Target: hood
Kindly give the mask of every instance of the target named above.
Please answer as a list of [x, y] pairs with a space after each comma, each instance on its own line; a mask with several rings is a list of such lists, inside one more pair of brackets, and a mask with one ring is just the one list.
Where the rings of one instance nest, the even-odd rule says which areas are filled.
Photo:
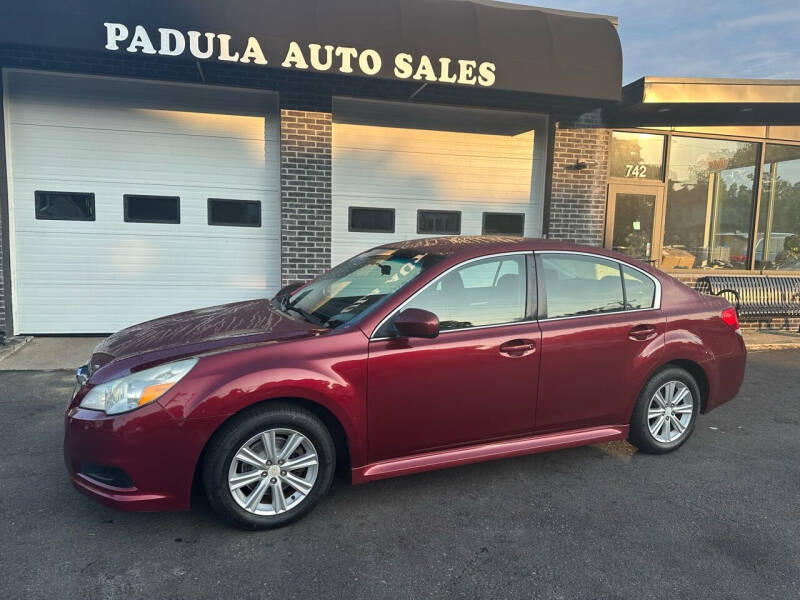
[[173, 314], [129, 327], [109, 336], [96, 347], [91, 358], [90, 368], [93, 372], [112, 361], [146, 354], [161, 360], [188, 354], [204, 352], [228, 346], [296, 338], [316, 332], [318, 328], [314, 325], [290, 318], [275, 309], [267, 298], [210, 307]]

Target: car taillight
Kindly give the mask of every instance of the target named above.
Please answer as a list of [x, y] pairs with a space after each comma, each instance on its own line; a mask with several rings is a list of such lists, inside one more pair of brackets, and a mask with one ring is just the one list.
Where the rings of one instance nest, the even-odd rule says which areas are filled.
[[721, 317], [724, 322], [734, 330], [739, 330], [740, 326], [736, 310], [732, 307], [722, 310]]

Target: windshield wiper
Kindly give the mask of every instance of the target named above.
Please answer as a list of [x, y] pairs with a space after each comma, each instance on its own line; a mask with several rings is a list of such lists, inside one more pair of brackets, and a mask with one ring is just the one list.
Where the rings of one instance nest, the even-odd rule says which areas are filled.
[[325, 326], [324, 321], [312, 313], [306, 310], [296, 306], [291, 305], [287, 305], [285, 310], [294, 312], [301, 316], [302, 318], [311, 323], [318, 326]]
[[277, 302], [279, 310], [285, 313], [292, 311], [299, 315], [306, 321], [318, 326], [325, 326], [324, 321], [312, 313], [295, 305], [311, 292], [308, 290], [299, 295], [294, 301], [291, 301], [291, 294], [286, 294], [280, 295]]

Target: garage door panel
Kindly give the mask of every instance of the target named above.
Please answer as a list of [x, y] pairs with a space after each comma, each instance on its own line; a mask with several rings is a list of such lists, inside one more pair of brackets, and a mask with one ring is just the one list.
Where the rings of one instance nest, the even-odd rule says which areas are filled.
[[366, 181], [361, 185], [357, 184], [358, 172], [353, 172], [350, 182], [343, 183], [339, 188], [342, 197], [398, 199], [413, 199], [423, 201], [433, 198], [437, 201], [450, 202], [477, 202], [503, 200], [520, 203], [530, 202], [530, 183], [514, 182], [512, 174], [503, 179], [503, 173], [485, 176], [493, 179], [483, 184], [478, 181], [459, 181], [457, 173], [448, 178], [446, 174], [440, 173], [435, 178], [424, 173], [411, 173], [400, 175], [375, 169], [375, 175], [380, 181]]
[[[207, 239], [242, 237], [257, 240], [264, 238], [273, 240], [278, 239], [280, 230], [280, 212], [276, 202], [277, 190], [264, 189], [258, 190], [222, 188], [208, 186], [198, 189], [197, 185], [172, 188], [164, 185], [148, 185], [139, 183], [121, 186], [116, 183], [58, 179], [37, 181], [27, 180], [15, 180], [14, 195], [15, 224], [17, 233], [29, 232], [64, 233], [70, 234], [104, 236], [109, 239], [119, 235], [137, 235], [174, 237], [178, 234], [181, 239], [192, 236]], [[95, 194], [95, 221], [39, 220], [35, 218], [35, 193], [36, 189], [51, 191], [69, 191]], [[180, 199], [180, 224], [146, 223], [124, 222], [124, 194], [143, 195], [177, 195]], [[261, 201], [262, 227], [208, 226], [207, 202], [208, 198]]]
[[[25, 233], [33, 236], [32, 243], [41, 243], [35, 236], [71, 236], [76, 239], [87, 238], [87, 243], [106, 245], [114, 241], [129, 238], [134, 240], [152, 238], [154, 243], [167, 243], [177, 236], [168, 229], [177, 225], [166, 224], [124, 223], [120, 209], [120, 229], [126, 229], [127, 233], [112, 233], [94, 230], [91, 226], [92, 222], [68, 222], [79, 224], [74, 228], [66, 228], [57, 221], [48, 221], [46, 226], [38, 228], [25, 228], [17, 229], [17, 235], [21, 238]], [[226, 240], [242, 239], [261, 244], [263, 240], [277, 240], [279, 236], [278, 223], [270, 223], [268, 227], [245, 227], [215, 226], [211, 228], [204, 224], [199, 224], [195, 227], [196, 233], [182, 232], [179, 239], [184, 243], [196, 237], [200, 246], [207, 241], [215, 241], [215, 247]], [[251, 229], [253, 233], [242, 233]], [[205, 221], [205, 212], [202, 217]], [[277, 214], [272, 217], [277, 219]]]
[[157, 180], [164, 185], [192, 185], [200, 178], [207, 180], [211, 172], [219, 185], [236, 188], [279, 188], [277, 167], [267, 168], [268, 163], [277, 163], [277, 156], [267, 156], [267, 148], [273, 148], [261, 140], [243, 140], [197, 136], [191, 138], [152, 134], [111, 132], [99, 130], [76, 130], [60, 128], [15, 125], [10, 128], [10, 135], [14, 142], [11, 156], [17, 177], [37, 180], [67, 178], [74, 180], [113, 181], [121, 183]]
[[[270, 123], [263, 128], [263, 115], [277, 113], [277, 99], [275, 95], [252, 91], [234, 91], [210, 87], [203, 89], [201, 94], [187, 94], [184, 87], [150, 81], [146, 83], [130, 80], [12, 72], [9, 76], [14, 85], [15, 106], [9, 120], [11, 124], [25, 123], [40, 126], [46, 125], [69, 128], [150, 132], [162, 134], [184, 134], [256, 139], [279, 140], [279, 123]], [[120, 108], [128, 115], [122, 121], [119, 117]], [[87, 105], [87, 98], [93, 101]]]
[[[164, 281], [169, 279], [170, 285], [204, 282], [208, 285], [266, 287], [275, 256], [262, 255], [259, 259], [240, 260], [247, 255], [254, 242], [252, 238], [227, 238], [223, 245], [204, 245], [201, 239], [197, 245], [189, 247], [186, 240], [159, 236], [113, 236], [103, 241], [101, 254], [96, 251], [99, 245], [91, 236], [77, 236], [73, 234], [49, 235], [47, 244], [41, 244], [41, 235], [37, 233], [26, 233], [19, 236], [20, 242], [32, 247], [37, 244], [37, 251], [26, 254], [24, 260], [18, 262], [19, 270], [17, 281], [22, 284], [41, 282], [45, 279], [51, 284], [74, 281], [76, 276], [105, 281], [112, 285], [121, 280], [127, 284], [166, 287]], [[54, 263], [73, 265], [72, 269], [53, 270]]]
[[[386, 203], [383, 207], [395, 209], [395, 233], [349, 233], [349, 235], [338, 235], [336, 241], [336, 252], [332, 259], [332, 264], [337, 264], [349, 257], [376, 246], [401, 239], [410, 239], [430, 237], [430, 234], [417, 234], [417, 206], [403, 206], [397, 203]], [[441, 201], [433, 202], [429, 201], [425, 203], [425, 208], [432, 210], [460, 211], [462, 234], [478, 235], [482, 232], [484, 212], [524, 214], [524, 234], [531, 237], [539, 235], [537, 220], [529, 218], [528, 211], [518, 203], [510, 202], [473, 203], [469, 205], [464, 203]], [[334, 206], [332, 217], [334, 222], [348, 222], [347, 201], [352, 206], [360, 206], [359, 198], [351, 197]]]
[[[502, 198], [528, 204], [531, 198], [532, 159], [533, 145], [531, 139], [526, 160], [508, 160], [492, 156], [478, 156], [466, 157], [441, 154], [413, 154], [400, 151], [393, 153], [362, 151], [343, 151], [339, 148], [334, 149], [333, 185], [337, 195], [397, 198], [412, 198], [425, 199], [433, 197], [447, 201], [481, 201], [485, 198]], [[468, 138], [463, 138], [457, 146], [468, 145], [473, 142]]]
[[[85, 98], [82, 104], [77, 104], [73, 107], [68, 107], [56, 100], [51, 104], [40, 103], [15, 110], [8, 121], [13, 125], [60, 128], [65, 129], [81, 129], [116, 132], [120, 134], [137, 133], [159, 135], [186, 135], [232, 139], [243, 139], [277, 141], [278, 137], [271, 126], [265, 127], [263, 117], [250, 115], [204, 114], [189, 112], [126, 108], [127, 117], [123, 123], [119, 119], [119, 110], [125, 105], [90, 108], [85, 106]], [[42, 117], [37, 121], [34, 115], [37, 111]]]
[[[21, 333], [104, 333], [165, 314], [221, 303], [270, 296], [280, 284], [280, 237], [278, 117], [274, 94], [227, 91], [224, 96], [215, 89], [11, 71], [6, 89], [10, 117], [6, 128], [10, 149], [15, 329]], [[35, 197], [36, 190], [93, 193], [95, 205], [95, 221], [36, 220]], [[180, 223], [150, 223], [124, 222], [125, 195], [179, 196]], [[208, 197], [261, 202], [261, 227], [211, 226], [208, 222]]]
[[[107, 285], [85, 284], [61, 287], [58, 295], [53, 294], [51, 286], [39, 284], [26, 288], [25, 293], [18, 295], [18, 302], [25, 302], [31, 309], [21, 313], [18, 323], [19, 331], [45, 332], [54, 334], [89, 333], [111, 333], [130, 325], [169, 314], [198, 308], [197, 299], [201, 299], [203, 306], [263, 297], [263, 291], [257, 288], [240, 288], [234, 292], [212, 286], [180, 286], [180, 295], [168, 296], [158, 294], [159, 288], [147, 288], [125, 285], [111, 286]], [[103, 303], [97, 304], [97, 297], [105, 298]]]
[[[496, 134], [492, 135], [467, 132], [457, 132], [437, 130], [430, 130], [368, 125], [356, 125], [344, 123], [337, 123], [338, 137], [333, 149], [348, 150], [366, 150], [391, 153], [402, 152], [423, 155], [439, 155], [469, 157], [491, 157], [515, 159], [530, 159], [533, 130], [516, 135]], [[470, 141], [466, 144], [462, 143], [466, 140]]]

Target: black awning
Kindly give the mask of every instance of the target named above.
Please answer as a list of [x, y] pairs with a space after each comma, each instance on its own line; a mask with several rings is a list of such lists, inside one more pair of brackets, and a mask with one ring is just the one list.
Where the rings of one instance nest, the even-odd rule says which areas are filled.
[[281, 68], [395, 80], [601, 100], [618, 100], [621, 92], [621, 48], [615, 25], [606, 17], [562, 12], [486, 0], [143, 0], [85, 0], [77, 3], [60, 0], [13, 0], [6, 5], [0, 25], [0, 43], [120, 54], [245, 63], [254, 68]]
[[609, 126], [618, 127], [673, 126], [711, 126], [800, 125], [800, 80], [735, 79], [679, 78], [669, 77], [644, 77], [623, 87], [623, 99], [619, 104], [607, 107], [603, 111], [604, 120]]

